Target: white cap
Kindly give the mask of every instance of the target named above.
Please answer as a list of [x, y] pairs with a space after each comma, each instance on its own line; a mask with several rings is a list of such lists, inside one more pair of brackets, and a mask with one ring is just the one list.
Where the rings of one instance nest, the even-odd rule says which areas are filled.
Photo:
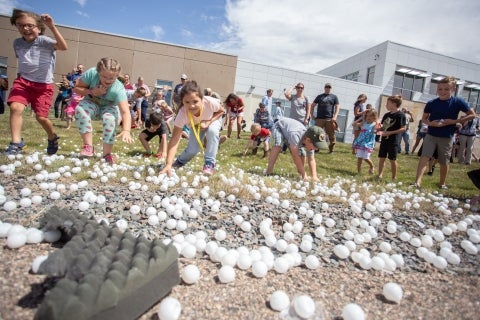
[[181, 77], [181, 79], [185, 79], [184, 80], [188, 79], [187, 75], [186, 74], [182, 74]]

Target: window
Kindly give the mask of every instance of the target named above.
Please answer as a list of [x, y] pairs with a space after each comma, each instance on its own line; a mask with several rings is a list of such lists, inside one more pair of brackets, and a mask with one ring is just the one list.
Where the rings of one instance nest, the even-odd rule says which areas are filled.
[[374, 82], [375, 70], [375, 66], [372, 66], [367, 69], [367, 78], [366, 83], [369, 84], [373, 84]]
[[401, 68], [395, 72], [394, 79], [392, 94], [397, 94], [401, 95], [403, 99], [412, 100], [413, 96], [415, 92], [423, 92], [424, 85], [425, 81], [425, 77], [430, 76], [426, 74], [418, 71], [412, 70], [405, 68]]
[[342, 78], [348, 80], [354, 81], [358, 81], [359, 73], [359, 71], [357, 71], [346, 75], [340, 78]]
[[0, 75], [5, 76], [7, 75], [7, 62], [8, 58], [6, 57], [0, 56]]
[[470, 107], [474, 109], [476, 113], [480, 113], [480, 85], [470, 83], [470, 84], [465, 85], [461, 93], [461, 95], [467, 102], [470, 106]]
[[171, 89], [166, 92], [165, 100], [169, 106], [171, 106], [172, 90], [173, 90], [172, 85], [173, 87], [173, 81], [163, 80], [157, 79], [155, 89], [151, 96], [152, 96], [152, 99], [155, 99], [156, 93], [159, 90], [163, 90], [164, 86], [167, 86]]
[[[438, 82], [444, 78], [445, 78], [445, 76], [436, 74], [433, 74], [432, 77], [430, 85], [429, 94], [433, 95], [437, 95], [437, 92]], [[455, 94], [453, 95], [457, 96], [458, 94], [459, 84], [463, 84], [463, 82], [461, 82], [457, 79]]]

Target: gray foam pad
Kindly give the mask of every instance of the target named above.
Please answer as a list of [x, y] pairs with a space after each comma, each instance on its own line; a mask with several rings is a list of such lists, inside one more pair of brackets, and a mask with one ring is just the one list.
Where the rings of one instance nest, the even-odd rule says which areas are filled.
[[53, 289], [46, 293], [44, 300], [36, 312], [35, 319], [133, 319], [137, 318], [168, 293], [180, 280], [178, 266], [178, 252], [172, 244], [166, 245], [159, 239], [151, 241], [141, 237], [135, 237], [127, 232], [122, 232], [116, 228], [110, 228], [104, 224], [100, 224], [73, 211], [68, 211], [53, 207], [45, 214], [40, 224], [44, 230], [59, 230], [63, 233], [61, 240], [67, 242], [62, 248], [54, 252], [40, 265], [38, 273], [62, 278]]

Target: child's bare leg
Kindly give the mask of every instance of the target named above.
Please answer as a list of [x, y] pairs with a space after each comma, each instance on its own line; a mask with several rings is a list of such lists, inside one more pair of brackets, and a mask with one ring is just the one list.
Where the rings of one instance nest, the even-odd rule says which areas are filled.
[[369, 164], [370, 168], [369, 173], [372, 174], [374, 173], [374, 167], [375, 169], [373, 161], [369, 159], [364, 159], [366, 163], [367, 162]]
[[46, 117], [36, 115], [36, 119], [40, 124], [46, 132], [48, 136], [49, 141], [50, 140], [54, 139], [54, 132], [52, 122]]
[[392, 173], [392, 180], [395, 180], [396, 179], [397, 169], [398, 165], [397, 167], [397, 161], [395, 160], [390, 160], [391, 169]]
[[12, 102], [10, 105], [10, 125], [12, 141], [14, 143], [20, 143], [21, 141], [21, 131], [23, 123], [23, 112], [26, 106], [22, 104], [17, 102]]
[[271, 150], [268, 161], [267, 171], [266, 172], [267, 174], [271, 174], [273, 171], [274, 166], [277, 159], [282, 149], [282, 147], [280, 146], [273, 146]]
[[364, 159], [360, 158], [357, 158], [357, 171], [360, 175], [361, 171], [362, 161]]
[[381, 178], [382, 178], [384, 169], [385, 161], [386, 158], [379, 158], [378, 173], [378, 177]]

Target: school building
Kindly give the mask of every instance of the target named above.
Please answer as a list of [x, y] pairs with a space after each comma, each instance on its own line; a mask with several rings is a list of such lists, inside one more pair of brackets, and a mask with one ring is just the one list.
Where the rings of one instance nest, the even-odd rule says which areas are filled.
[[[203, 87], [210, 87], [224, 98], [232, 92], [242, 97], [246, 104], [245, 117], [248, 128], [253, 119], [253, 115], [267, 89], [273, 89], [274, 101], [280, 100], [288, 116], [290, 103], [284, 98], [284, 90], [299, 82], [305, 83], [305, 93], [312, 102], [319, 93], [324, 93], [324, 84], [328, 82], [332, 84], [332, 92], [338, 96], [340, 104], [338, 141], [352, 142], [353, 136], [351, 125], [353, 118], [353, 104], [361, 93], [366, 94], [369, 102], [379, 111], [380, 117], [385, 111], [386, 98], [393, 94], [401, 94], [404, 99], [403, 105], [414, 114], [414, 123], [410, 127], [411, 138], [415, 140], [415, 134], [418, 121], [421, 117], [425, 103], [436, 96], [436, 84], [444, 76], [453, 76], [457, 78], [457, 94], [465, 98], [476, 111], [480, 113], [480, 64], [466, 61], [389, 41], [384, 42], [320, 71], [315, 70], [313, 65], [311, 73], [258, 63], [244, 60], [234, 55], [192, 48], [166, 43], [90, 30], [57, 25], [68, 44], [69, 50], [57, 53], [56, 80], [60, 80], [62, 74], [70, 72], [79, 62], [87, 68], [94, 67], [101, 57], [112, 57], [122, 64], [122, 72], [130, 74], [132, 82], [136, 82], [137, 76], [142, 76], [153, 91], [165, 85], [172, 87], [180, 81], [180, 75], [184, 73], [191, 79], [195, 79]], [[17, 68], [17, 61], [12, 48], [13, 40], [18, 37], [18, 32], [9, 22], [10, 16], [0, 16], [0, 73], [8, 76], [10, 84], [15, 77]]]

